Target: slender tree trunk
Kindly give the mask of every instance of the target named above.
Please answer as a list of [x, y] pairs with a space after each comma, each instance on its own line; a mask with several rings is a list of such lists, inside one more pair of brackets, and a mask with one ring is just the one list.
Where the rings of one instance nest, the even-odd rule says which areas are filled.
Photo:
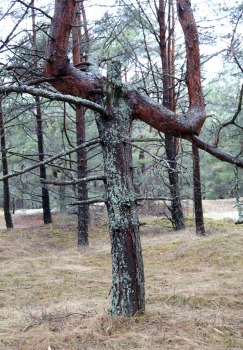
[[[200, 56], [199, 43], [198, 34], [196, 30], [196, 25], [191, 6], [191, 2], [186, 0], [177, 0], [178, 17], [184, 33], [185, 38], [187, 61], [186, 84], [187, 82], [189, 101], [189, 109], [197, 114], [205, 115], [201, 119], [201, 124], [202, 126], [206, 118], [205, 107], [205, 103], [201, 83]], [[202, 235], [206, 234], [205, 233], [203, 214], [201, 186], [200, 173], [200, 162], [199, 151], [197, 147], [194, 145], [192, 146], [193, 160], [194, 195], [194, 207], [195, 213], [196, 233]], [[199, 128], [201, 127], [199, 121]]]
[[[67, 209], [66, 202], [66, 186], [59, 186], [59, 205], [60, 211], [61, 213], [65, 213]], [[65, 181], [65, 174], [62, 170], [61, 175], [61, 180], [62, 182]]]
[[[76, 8], [74, 20], [74, 26], [72, 30], [73, 48], [73, 61], [74, 65], [78, 65], [80, 63], [84, 60], [81, 44], [82, 37], [81, 32], [81, 27], [82, 23], [81, 18], [81, 10], [84, 17], [86, 21], [85, 10], [82, 1], [76, 3]], [[89, 220], [89, 204], [82, 204], [78, 206], [78, 225], [77, 229], [78, 239], [78, 246], [88, 246], [89, 242], [88, 240]], [[86, 137], [85, 132], [85, 114], [84, 109], [81, 105], [81, 107], [76, 107], [76, 124], [77, 146], [81, 145], [85, 141]], [[77, 177], [82, 178], [86, 177], [87, 173], [87, 154], [86, 147], [77, 151]], [[78, 183], [78, 201], [88, 200], [88, 191], [86, 182]], [[88, 33], [86, 23], [85, 26], [85, 42], [88, 42]], [[87, 51], [85, 53], [87, 56]]]
[[[43, 137], [42, 120], [42, 116], [40, 104], [40, 97], [36, 95], [35, 99], [36, 105], [36, 113], [37, 133], [38, 151], [39, 157], [39, 161], [42, 162], [44, 161], [44, 142]], [[49, 191], [46, 185], [41, 187], [42, 195], [43, 219], [44, 223], [48, 224], [52, 223], [52, 218], [50, 204]], [[46, 172], [46, 168], [44, 164], [41, 164], [39, 168], [40, 178], [41, 179], [47, 179]]]
[[[8, 173], [8, 165], [6, 147], [5, 133], [3, 116], [2, 109], [2, 100], [0, 97], [0, 129], [1, 145], [2, 165], [3, 176], [7, 175]], [[10, 203], [10, 199], [9, 180], [4, 178], [3, 183], [3, 193], [4, 201], [3, 205], [4, 209], [4, 215], [7, 229], [13, 228], [13, 223], [11, 214]]]
[[109, 218], [112, 261], [112, 287], [111, 292], [112, 300], [110, 313], [114, 316], [131, 316], [139, 312], [144, 312], [145, 308], [144, 275], [142, 253], [139, 230], [139, 223], [137, 214], [136, 197], [133, 184], [132, 167], [132, 147], [124, 141], [131, 137], [131, 129], [132, 121], [129, 107], [126, 102], [126, 99], [120, 89], [115, 90], [112, 84], [113, 79], [117, 80], [120, 74], [118, 64], [113, 63], [109, 69], [109, 73], [110, 87], [106, 104], [111, 116], [108, 119], [97, 115], [97, 124], [102, 143], [106, 181], [105, 185], [106, 189], [108, 214]]
[[171, 206], [170, 211], [171, 209], [172, 223], [175, 230], [180, 230], [185, 228], [185, 224], [182, 206], [180, 196], [179, 179], [177, 167], [177, 163], [175, 159], [175, 154], [174, 150], [175, 146], [174, 143], [175, 141], [173, 136], [166, 134], [165, 137], [165, 147], [167, 159], [169, 163], [168, 174], [169, 178], [170, 194], [172, 199], [171, 202]]
[[[37, 139], [38, 147], [39, 161], [42, 162], [44, 161], [44, 142], [43, 131], [42, 114], [40, 100], [40, 96], [35, 96], [35, 109], [36, 109], [35, 113], [36, 119]], [[44, 223], [47, 224], [52, 223], [52, 218], [50, 204], [49, 191], [47, 186], [41, 186], [42, 196], [43, 218]], [[32, 0], [31, 4], [32, 8], [31, 10], [32, 16], [32, 43], [37, 55], [36, 25], [35, 21], [35, 17], [34, 0]], [[46, 168], [44, 164], [41, 164], [39, 168], [40, 175], [40, 179], [46, 179]], [[35, 58], [34, 66], [38, 68], [37, 58]]]
[[195, 146], [193, 144], [192, 148], [193, 158], [193, 171], [194, 191], [194, 207], [195, 215], [196, 233], [199, 235], [205, 235], [205, 231], [203, 214], [202, 197], [201, 185], [200, 172], [200, 162], [199, 149]]
[[239, 170], [237, 166], [234, 166], [235, 180], [235, 191], [236, 205], [238, 213], [238, 219], [236, 223], [237, 224], [243, 224], [243, 204], [241, 202], [240, 192], [239, 175]]
[[[160, 51], [163, 73], [163, 106], [175, 112], [176, 107], [175, 104], [173, 80], [170, 75], [174, 72], [174, 35], [173, 28], [174, 24], [172, 19], [172, 29], [171, 26], [171, 19], [170, 14], [173, 18], [173, 5], [170, 1], [168, 5], [169, 14], [167, 23], [166, 24], [165, 13], [166, 5], [163, 0], [159, 0], [158, 15], [158, 20], [160, 28]], [[168, 171], [170, 195], [172, 199], [170, 209], [172, 222], [175, 230], [185, 229], [184, 217], [180, 198], [179, 179], [177, 168], [175, 145], [175, 139], [172, 135], [165, 134], [165, 147], [166, 155], [169, 165]]]
[[[89, 242], [88, 240], [89, 220], [89, 204], [82, 204], [78, 206], [78, 229], [77, 227], [78, 235], [78, 245], [83, 246], [88, 246]], [[85, 141], [85, 129], [84, 108], [82, 107], [76, 107], [76, 123], [77, 143], [77, 147]], [[82, 178], [86, 177], [87, 173], [87, 154], [86, 147], [77, 151], [77, 177]], [[87, 183], [78, 183], [78, 200], [80, 201], [88, 199], [88, 194]]]

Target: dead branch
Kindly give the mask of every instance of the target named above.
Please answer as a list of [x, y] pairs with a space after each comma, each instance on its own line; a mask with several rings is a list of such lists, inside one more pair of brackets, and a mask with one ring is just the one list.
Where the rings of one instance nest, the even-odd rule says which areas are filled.
[[[89, 100], [77, 97], [70, 95], [66, 95], [58, 93], [52, 92], [39, 88], [32, 87], [27, 85], [20, 85], [16, 86], [14, 85], [10, 86], [6, 86], [2, 85], [1, 87], [0, 85], [0, 93], [2, 94], [6, 94], [14, 92], [17, 93], [26, 93], [30, 94], [34, 96], [41, 96], [53, 101], [59, 101], [68, 102], [76, 105], [79, 106], [81, 105], [101, 114], [105, 116], [109, 115], [105, 109], [100, 105]], [[55, 82], [55, 79], [50, 79]]]
[[[215, 138], [215, 146], [219, 145], [218, 144], [221, 130], [229, 125], [235, 125], [235, 123], [236, 119], [241, 112], [242, 110], [243, 91], [243, 84], [242, 84], [239, 97], [238, 106], [236, 111], [232, 118], [226, 122], [222, 124], [221, 124], [216, 133]], [[240, 127], [243, 131], [243, 127], [237, 125], [237, 127]]]
[[67, 151], [63, 151], [43, 161], [31, 166], [27, 167], [22, 170], [19, 170], [13, 171], [10, 174], [0, 177], [0, 181], [4, 180], [5, 179], [18, 176], [28, 172], [39, 167], [40, 165], [44, 165], [50, 163], [59, 158], [63, 156], [65, 156], [74, 152], [75, 152], [80, 149], [91, 146], [91, 145], [98, 144], [100, 141], [100, 139], [96, 139], [94, 140], [93, 140], [86, 142], [79, 146], [68, 150]]
[[106, 203], [106, 200], [102, 198], [89, 198], [91, 199], [79, 201], [73, 202], [68, 205], [73, 206], [75, 206], [85, 204], [92, 205], [90, 204], [101, 203]]
[[239, 159], [239, 158], [232, 155], [219, 149], [216, 145], [212, 144], [208, 144], [210, 143], [204, 141], [199, 137], [195, 135], [191, 136], [193, 137], [188, 138], [189, 142], [190, 140], [194, 145], [212, 155], [218, 159], [229, 163], [234, 164], [238, 167], [243, 168], [243, 159]]
[[85, 178], [77, 179], [70, 181], [62, 181], [50, 180], [46, 180], [41, 178], [40, 181], [42, 184], [46, 184], [58, 186], [62, 186], [73, 185], [85, 182], [95, 181], [98, 180], [103, 180], [103, 181], [107, 178], [104, 176], [90, 176]]
[[34, 317], [32, 314], [31, 316], [34, 320], [27, 326], [23, 329], [23, 332], [25, 332], [30, 329], [34, 327], [42, 324], [46, 322], [56, 321], [70, 317], [75, 315], [76, 316], [82, 316], [83, 319], [86, 315], [87, 316], [86, 314], [76, 313], [71, 313], [61, 316], [55, 316], [51, 314], [44, 315], [44, 317]]

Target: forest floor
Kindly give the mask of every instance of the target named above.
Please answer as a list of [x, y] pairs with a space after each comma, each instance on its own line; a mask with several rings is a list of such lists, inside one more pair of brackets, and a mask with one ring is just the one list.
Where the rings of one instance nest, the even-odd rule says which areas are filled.
[[[227, 213], [234, 211], [233, 204], [224, 202], [222, 212], [227, 214], [219, 220], [215, 213], [219, 212], [219, 202], [212, 200], [205, 211], [205, 223], [207, 234], [204, 238], [196, 236], [192, 218], [186, 217], [187, 229], [180, 232], [173, 231], [168, 219], [143, 215], [141, 220], [147, 223], [142, 228], [142, 241], [146, 281], [146, 313], [129, 318], [125, 317], [115, 318], [110, 317], [107, 312], [110, 299], [109, 293], [111, 281], [111, 263], [107, 221], [98, 219], [93, 222], [90, 232], [90, 249], [76, 249], [76, 216], [54, 214], [54, 224], [43, 226], [40, 213], [13, 216], [16, 229], [10, 230], [0, 228], [0, 350], [125, 350], [155, 350], [159, 349], [168, 350], [232, 350], [243, 349], [243, 225], [235, 225], [231, 217]], [[207, 218], [207, 209], [215, 219]]]

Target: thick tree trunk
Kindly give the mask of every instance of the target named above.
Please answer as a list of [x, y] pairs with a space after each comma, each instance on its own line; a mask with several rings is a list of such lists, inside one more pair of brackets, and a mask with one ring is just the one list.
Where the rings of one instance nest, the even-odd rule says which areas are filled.
[[[42, 121], [42, 117], [40, 103], [40, 97], [36, 95], [35, 99], [36, 105], [36, 113], [37, 133], [38, 151], [39, 157], [39, 161], [42, 162], [44, 161], [44, 142], [43, 138]], [[50, 204], [49, 191], [47, 187], [48, 186], [42, 186], [42, 198], [43, 216], [43, 220], [45, 224], [53, 223], [52, 222], [52, 218]], [[40, 179], [44, 179], [45, 180], [47, 179], [46, 172], [46, 168], [44, 164], [41, 164], [39, 169], [40, 175]]]
[[[10, 201], [10, 200], [9, 179], [7, 178], [3, 180], [3, 204], [4, 214], [6, 226], [9, 229], [13, 228], [13, 223], [11, 214]], [[0, 130], [1, 146], [2, 164], [2, 168], [3, 176], [7, 175], [8, 173], [8, 165], [6, 147], [5, 133], [3, 116], [2, 109], [2, 101], [0, 98]]]
[[205, 235], [205, 231], [203, 214], [202, 197], [201, 185], [200, 172], [200, 162], [199, 149], [195, 146], [193, 144], [192, 148], [193, 156], [193, 173], [194, 193], [194, 209], [195, 215], [196, 233], [199, 235]]
[[139, 223], [137, 214], [136, 197], [133, 184], [132, 163], [132, 146], [124, 141], [131, 137], [131, 126], [132, 122], [130, 109], [122, 93], [122, 90], [114, 86], [112, 82], [116, 79], [116, 84], [119, 73], [116, 63], [110, 66], [110, 84], [106, 106], [110, 113], [110, 118], [105, 118], [101, 116], [97, 116], [97, 124], [102, 144], [106, 182], [107, 206], [109, 219], [112, 262], [112, 300], [110, 313], [114, 316], [131, 316], [139, 312], [144, 312], [145, 308], [144, 275], [142, 253], [139, 230]]

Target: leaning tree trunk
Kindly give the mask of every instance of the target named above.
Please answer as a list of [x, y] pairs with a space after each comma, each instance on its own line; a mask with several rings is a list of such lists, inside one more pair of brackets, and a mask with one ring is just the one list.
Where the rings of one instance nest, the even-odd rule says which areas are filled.
[[117, 86], [119, 73], [118, 64], [113, 63], [109, 69], [109, 86], [108, 97], [106, 101], [106, 106], [110, 113], [110, 117], [97, 116], [97, 124], [100, 136], [102, 140], [101, 145], [102, 145], [104, 161], [104, 168], [106, 179], [105, 188], [106, 186], [107, 206], [109, 219], [112, 261], [112, 287], [111, 291], [112, 299], [110, 313], [114, 316], [131, 316], [139, 312], [144, 312], [145, 308], [143, 263], [138, 221], [135, 190], [133, 185], [132, 162], [132, 151], [130, 143], [125, 141], [131, 137], [131, 129], [132, 121], [129, 107], [121, 89], [112, 84], [113, 80]]
[[[7, 229], [13, 228], [13, 224], [12, 219], [10, 205], [10, 197], [9, 182], [8, 178], [7, 178], [3, 180], [3, 203], [4, 215]], [[2, 101], [0, 98], [0, 130], [1, 146], [2, 164], [2, 168], [3, 176], [8, 175], [8, 166], [7, 157], [6, 146], [5, 133], [3, 117], [2, 108]]]
[[200, 172], [200, 162], [199, 149], [195, 146], [193, 144], [192, 148], [193, 156], [193, 174], [194, 202], [195, 221], [196, 229], [196, 233], [199, 235], [205, 235], [205, 231], [203, 214], [202, 197], [201, 185]]

